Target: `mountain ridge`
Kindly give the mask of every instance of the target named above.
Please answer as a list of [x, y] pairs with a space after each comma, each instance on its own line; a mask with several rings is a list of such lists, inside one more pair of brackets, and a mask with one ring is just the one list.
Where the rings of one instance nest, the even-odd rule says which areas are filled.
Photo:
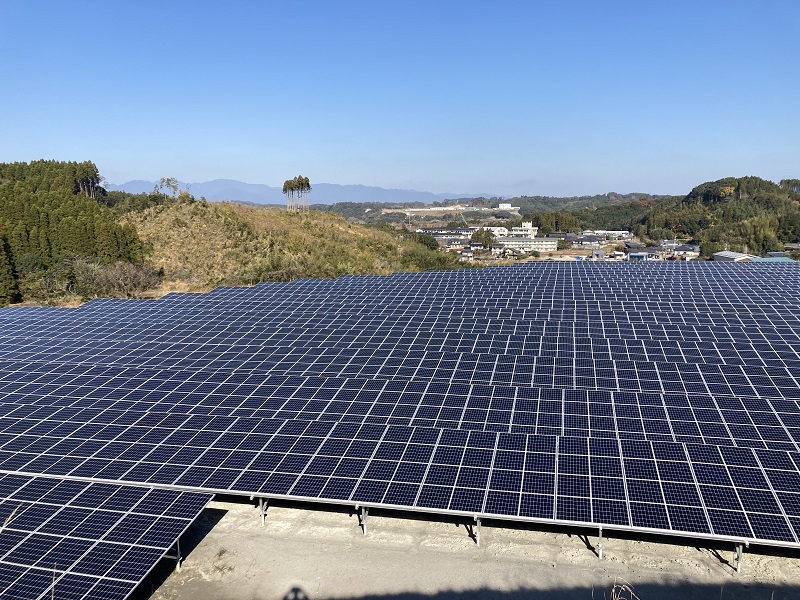
[[[389, 203], [402, 203], [419, 202], [427, 204], [448, 199], [463, 198], [493, 197], [489, 194], [437, 193], [414, 190], [387, 188], [357, 184], [344, 185], [340, 184], [318, 183], [314, 185], [310, 200], [316, 204], [333, 204], [339, 202], [347, 202], [364, 203], [368, 202]], [[231, 179], [215, 179], [210, 181], [190, 183], [178, 182], [180, 186], [198, 198], [202, 196], [211, 201], [234, 201], [258, 204], [282, 204], [286, 202], [281, 188], [262, 184], [247, 183]], [[120, 184], [109, 183], [105, 186], [108, 191], [124, 191], [130, 193], [149, 193], [156, 187], [157, 182], [142, 180], [133, 180]]]

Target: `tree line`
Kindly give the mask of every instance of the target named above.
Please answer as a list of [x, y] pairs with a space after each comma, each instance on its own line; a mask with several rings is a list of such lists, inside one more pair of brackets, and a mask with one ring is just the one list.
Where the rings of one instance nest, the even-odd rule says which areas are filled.
[[31, 284], [57, 272], [56, 265], [67, 257], [83, 257], [103, 268], [120, 263], [142, 265], [143, 249], [134, 227], [118, 224], [113, 213], [101, 202], [106, 194], [98, 168], [91, 162], [65, 162], [41, 160], [28, 163], [20, 162], [0, 164], [0, 303], [15, 302], [25, 296], [30, 297], [36, 286]]

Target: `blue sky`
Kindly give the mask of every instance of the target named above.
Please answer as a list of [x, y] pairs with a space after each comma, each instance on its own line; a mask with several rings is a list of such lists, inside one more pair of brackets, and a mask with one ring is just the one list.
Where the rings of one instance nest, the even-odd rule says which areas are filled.
[[637, 191], [682, 194], [698, 183], [727, 176], [755, 175], [774, 180], [800, 176], [800, 46], [797, 42], [800, 2], [789, 1], [501, 1], [238, 2], [36, 2], [10, 0], [0, 3], [2, 82], [0, 90], [0, 162], [38, 159], [93, 160], [110, 182], [173, 176], [185, 182], [225, 178], [275, 185], [301, 172], [315, 182], [374, 185], [442, 192], [563, 195]]

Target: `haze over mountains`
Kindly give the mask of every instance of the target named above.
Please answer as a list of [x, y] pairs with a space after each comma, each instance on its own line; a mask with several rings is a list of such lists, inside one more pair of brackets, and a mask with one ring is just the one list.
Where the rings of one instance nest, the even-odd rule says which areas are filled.
[[[446, 193], [438, 194], [416, 190], [394, 189], [360, 185], [345, 185], [321, 183], [314, 183], [310, 199], [311, 204], [331, 204], [341, 202], [355, 202], [404, 203], [415, 202], [430, 203], [452, 198], [492, 197], [491, 194], [457, 193]], [[274, 187], [264, 184], [254, 184], [228, 179], [217, 179], [211, 181], [185, 184], [179, 181], [181, 188], [188, 188], [189, 192], [197, 198], [203, 197], [211, 201], [219, 201], [228, 200], [261, 204], [285, 204], [285, 197], [279, 187]], [[131, 193], [149, 193], [155, 188], [156, 182], [141, 180], [135, 180], [120, 184], [107, 184], [106, 189], [110, 191], [120, 190]]]

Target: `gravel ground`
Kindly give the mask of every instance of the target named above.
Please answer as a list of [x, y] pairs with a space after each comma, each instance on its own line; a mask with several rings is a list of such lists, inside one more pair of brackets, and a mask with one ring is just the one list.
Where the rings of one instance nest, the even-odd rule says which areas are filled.
[[135, 594], [134, 599], [173, 600], [282, 600], [358, 598], [377, 600], [547, 599], [609, 599], [615, 583], [629, 582], [636, 595], [623, 591], [621, 598], [637, 597], [642, 600], [711, 599], [800, 599], [800, 552], [760, 549], [746, 551], [741, 575], [735, 572], [733, 547], [684, 546], [687, 541], [673, 543], [630, 537], [605, 539], [604, 559], [600, 561], [591, 547], [598, 539], [555, 529], [550, 531], [498, 522], [483, 523], [480, 547], [475, 544], [463, 522], [389, 513], [370, 514], [368, 535], [361, 534], [357, 516], [344, 510], [293, 505], [270, 506], [263, 529], [255, 504], [229, 498], [212, 502], [182, 540], [184, 559], [181, 572], [172, 572], [173, 564], [165, 560]]

